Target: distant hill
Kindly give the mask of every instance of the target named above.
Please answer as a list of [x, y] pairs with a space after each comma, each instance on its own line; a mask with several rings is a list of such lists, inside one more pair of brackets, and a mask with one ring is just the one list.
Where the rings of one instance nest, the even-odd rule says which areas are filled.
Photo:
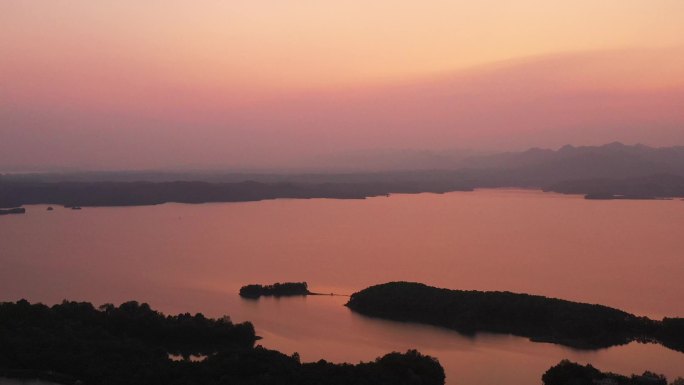
[[570, 180], [602, 178], [630, 178], [661, 174], [668, 174], [684, 176], [684, 146], [654, 148], [639, 144], [630, 146], [617, 142], [604, 145], [575, 147], [568, 145], [556, 150], [533, 148], [523, 152], [513, 152], [469, 158], [464, 161], [465, 167], [469, 168], [474, 175], [478, 175], [478, 170], [496, 170], [501, 184], [515, 186], [529, 186], [540, 187]]
[[321, 156], [308, 160], [309, 169], [313, 163], [317, 170], [334, 170], [338, 172], [377, 172], [417, 170], [453, 170], [462, 167], [465, 159], [482, 153], [471, 149], [436, 150], [387, 149], [380, 149], [350, 151]]
[[[643, 198], [684, 197], [684, 146], [656, 148], [643, 145], [626, 145], [617, 142], [599, 146], [565, 146], [557, 150], [533, 148], [526, 151], [460, 158], [456, 154], [421, 152], [392, 152], [387, 154], [387, 167], [401, 165], [405, 170], [387, 169], [383, 171], [349, 172], [289, 173], [285, 172], [247, 173], [214, 171], [176, 172], [167, 171], [50, 173], [42, 174], [0, 174], [0, 207], [15, 207], [20, 205], [40, 203], [87, 206], [139, 205], [173, 202], [193, 203], [208, 202], [249, 201], [279, 198], [361, 198], [396, 193], [445, 192], [470, 190], [476, 188], [509, 187], [536, 188], [548, 191], [604, 197]], [[371, 156], [365, 152], [361, 158], [370, 162]], [[428, 165], [433, 169], [419, 169]]]

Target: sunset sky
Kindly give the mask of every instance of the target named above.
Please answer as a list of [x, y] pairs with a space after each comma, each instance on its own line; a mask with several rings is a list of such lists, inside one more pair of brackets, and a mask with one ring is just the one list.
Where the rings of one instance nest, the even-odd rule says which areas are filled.
[[91, 1], [0, 1], [0, 171], [58, 168], [101, 169], [192, 168], [242, 169], [247, 168], [305, 167], [308, 160], [328, 154], [389, 148], [422, 150], [479, 149], [488, 151], [618, 142], [684, 146], [684, 1], [630, 0], [576, 1], [304, 1], [282, 0], [230, 1]]

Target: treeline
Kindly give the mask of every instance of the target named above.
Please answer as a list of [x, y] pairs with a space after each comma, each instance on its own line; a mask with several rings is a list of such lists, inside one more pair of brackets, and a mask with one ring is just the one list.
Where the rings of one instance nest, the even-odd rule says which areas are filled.
[[4, 364], [9, 360], [10, 367], [24, 366], [35, 368], [53, 355], [67, 361], [77, 362], [92, 353], [80, 348], [84, 344], [95, 350], [111, 346], [112, 350], [143, 349], [145, 354], [161, 352], [185, 355], [198, 354], [208, 354], [223, 348], [251, 348], [257, 339], [253, 325], [249, 322], [237, 324], [232, 323], [228, 317], [209, 319], [200, 314], [192, 315], [188, 313], [168, 316], [153, 310], [146, 304], [133, 301], [124, 303], [117, 307], [111, 304], [106, 304], [96, 308], [88, 302], [65, 302], [51, 307], [22, 300], [15, 303], [8, 302], [0, 304], [0, 355]]
[[277, 283], [270, 285], [251, 284], [241, 287], [239, 292], [240, 296], [248, 298], [257, 298], [261, 296], [296, 296], [313, 294], [308, 289], [308, 284], [305, 282], [288, 282], [286, 283]]
[[672, 349], [684, 351], [684, 318], [668, 318], [658, 321], [636, 316], [620, 310], [600, 305], [581, 303], [540, 296], [507, 292], [490, 292], [441, 289], [418, 283], [402, 282], [393, 282], [370, 287], [352, 295], [346, 306], [355, 311], [366, 315], [402, 321], [420, 322], [450, 328], [465, 334], [480, 332], [506, 333], [529, 338], [534, 341], [550, 342], [583, 349], [593, 349], [628, 343], [635, 340], [646, 342], [659, 342]]
[[[153, 310], [147, 305], [129, 301], [119, 306], [105, 305], [97, 309], [88, 303], [66, 302], [50, 307], [21, 300], [15, 303], [0, 303], [0, 377], [38, 378], [63, 384], [128, 385], [248, 384], [252, 385], [269, 384], [411, 384], [440, 385], [444, 383], [444, 371], [436, 360], [415, 351], [409, 351], [405, 354], [391, 353], [372, 362], [354, 365], [329, 363], [325, 361], [301, 364], [297, 354], [290, 356], [254, 345], [256, 338], [253, 326], [249, 323], [234, 324], [228, 318], [210, 319], [200, 314], [167, 316]], [[201, 361], [196, 362], [189, 360], [173, 361], [168, 354], [207, 356]]]
[[[608, 385], [668, 385], [667, 378], [662, 375], [647, 371], [640, 375], [634, 375], [628, 376], [607, 372], [603, 372], [595, 368], [591, 365], [584, 366], [567, 360], [563, 360], [543, 374], [542, 381], [544, 385], [597, 385], [601, 384]], [[672, 385], [684, 385], [684, 380], [680, 377], [673, 380]]]
[[183, 203], [230, 202], [253, 201], [281, 198], [323, 198], [358, 199], [395, 193], [444, 192], [461, 190], [466, 191], [473, 190], [470, 186], [463, 182], [445, 180], [428, 183], [416, 183], [412, 181], [352, 183], [267, 183], [248, 181], [232, 183], [183, 182], [22, 182], [0, 180], [0, 207], [15, 207], [31, 204], [55, 204], [67, 207], [152, 205], [172, 202]]

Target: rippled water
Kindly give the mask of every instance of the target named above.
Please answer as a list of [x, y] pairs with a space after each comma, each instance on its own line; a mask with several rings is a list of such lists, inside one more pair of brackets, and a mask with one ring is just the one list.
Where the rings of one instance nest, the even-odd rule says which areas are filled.
[[344, 307], [345, 297], [313, 296], [304, 298], [241, 300], [236, 293], [243, 284], [306, 280], [314, 291], [347, 294], [373, 284], [396, 280], [408, 280], [457, 289], [508, 290], [604, 304], [649, 317], [684, 316], [684, 236], [684, 201], [587, 201], [580, 197], [519, 190], [481, 190], [443, 194], [398, 195], [360, 200], [280, 200], [257, 202], [191, 205], [171, 204], [141, 207], [46, 211], [46, 206], [29, 206], [26, 215], [0, 217], [0, 300], [26, 299], [51, 303], [67, 299], [117, 303], [135, 298], [165, 312], [202, 312], [211, 316], [230, 315], [235, 321], [250, 320], [255, 324], [262, 345], [288, 353], [299, 352], [303, 360], [359, 361], [372, 359], [389, 351], [415, 348], [438, 357], [447, 371], [448, 384], [540, 383], [541, 373], [564, 358], [591, 363], [602, 369], [626, 373], [651, 370], [684, 377], [684, 355], [656, 345], [633, 344], [596, 351], [578, 351], [510, 336], [480, 334], [473, 338], [440, 328], [372, 319], [355, 314]]

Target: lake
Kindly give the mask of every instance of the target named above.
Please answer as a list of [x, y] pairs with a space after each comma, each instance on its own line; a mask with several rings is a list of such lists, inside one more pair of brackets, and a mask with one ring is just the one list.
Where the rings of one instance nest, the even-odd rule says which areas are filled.
[[448, 385], [507, 383], [518, 384], [541, 383], [541, 373], [564, 358], [625, 374], [654, 370], [672, 377], [684, 375], [684, 355], [653, 344], [632, 344], [595, 351], [581, 351], [506, 335], [480, 334], [472, 338], [439, 328], [367, 318], [347, 310], [344, 296], [316, 296], [281, 299], [242, 300], [236, 293], [243, 284], [306, 280], [313, 292], [348, 294], [378, 283], [405, 279], [453, 289], [507, 290], [603, 304], [648, 317], [684, 316], [684, 201], [593, 201], [571, 196], [536, 191], [491, 189], [443, 194], [396, 195], [358, 200], [311, 199], [191, 205], [167, 204], [158, 206], [45, 210], [47, 206], [27, 206], [27, 214], [0, 217], [0, 301], [24, 299], [52, 304], [65, 299], [117, 304], [134, 298], [166, 313], [201, 312], [210, 316], [230, 315], [234, 321], [252, 321], [262, 339], [257, 343], [290, 354], [297, 351], [305, 362], [322, 359], [336, 362], [370, 360], [390, 351], [404, 351], [410, 348], [438, 357], [446, 371]]

